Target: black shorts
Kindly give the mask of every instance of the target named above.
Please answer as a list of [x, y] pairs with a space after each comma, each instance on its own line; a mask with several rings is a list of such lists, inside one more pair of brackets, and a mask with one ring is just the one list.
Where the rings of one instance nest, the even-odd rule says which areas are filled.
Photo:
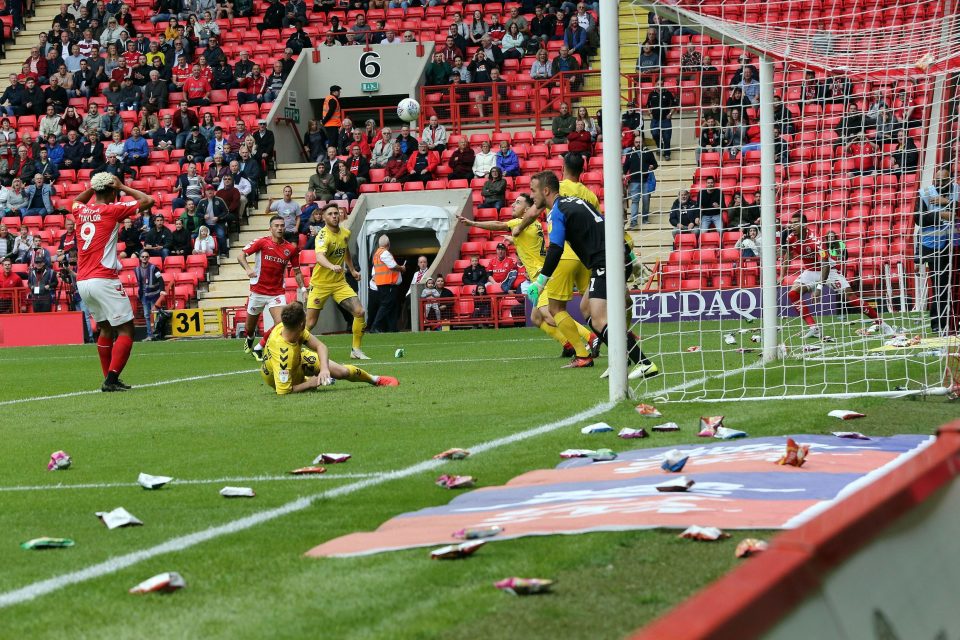
[[[607, 290], [606, 267], [597, 267], [591, 270], [590, 283], [588, 292], [590, 299], [608, 299]], [[632, 272], [632, 266], [628, 263], [625, 267], [625, 278], [629, 279]]]

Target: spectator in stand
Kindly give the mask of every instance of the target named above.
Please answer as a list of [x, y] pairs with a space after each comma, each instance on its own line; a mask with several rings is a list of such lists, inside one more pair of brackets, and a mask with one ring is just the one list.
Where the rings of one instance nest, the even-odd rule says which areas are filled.
[[122, 259], [138, 255], [142, 249], [142, 239], [140, 230], [134, 226], [132, 219], [128, 217], [123, 220], [123, 226], [119, 229], [118, 239], [124, 246], [123, 250], [118, 253], [118, 257]]
[[153, 216], [153, 227], [146, 233], [143, 243], [143, 252], [153, 256], [165, 258], [169, 255], [168, 246], [172, 235], [169, 229], [164, 225], [164, 217], [160, 215]]
[[301, 205], [292, 199], [293, 189], [289, 184], [283, 187], [283, 199], [277, 200], [270, 198], [264, 214], [268, 216], [272, 214], [278, 215], [284, 220], [284, 235], [285, 239], [292, 243], [296, 244], [298, 240], [298, 234], [299, 218], [301, 211]]
[[351, 148], [349, 157], [344, 162], [347, 166], [350, 172], [355, 176], [358, 186], [370, 182], [370, 164], [368, 160], [362, 153], [361, 147], [355, 143]]
[[499, 150], [496, 155], [496, 166], [501, 170], [502, 174], [506, 176], [515, 177], [520, 175], [520, 165], [518, 156], [510, 147], [509, 141], [504, 140], [499, 143]]
[[421, 141], [427, 144], [428, 148], [432, 151], [440, 153], [446, 150], [448, 138], [447, 132], [443, 125], [439, 124], [438, 116], [432, 115], [429, 120], [428, 126], [421, 132]]
[[13, 252], [16, 239], [14, 235], [9, 233], [8, 228], [6, 224], [0, 223], [0, 258], [7, 256]]
[[636, 68], [639, 75], [659, 75], [661, 68], [661, 55], [651, 45], [645, 44], [641, 49]]
[[589, 50], [587, 32], [582, 28], [577, 20], [571, 19], [564, 33], [563, 41], [565, 46], [569, 49], [570, 54], [575, 54], [580, 56], [585, 60], [589, 54]]
[[853, 161], [853, 167], [849, 173], [854, 176], [865, 175], [872, 175], [874, 172], [874, 162], [877, 151], [876, 146], [867, 140], [866, 134], [861, 133], [844, 149], [844, 156]]
[[346, 28], [342, 25], [339, 17], [335, 15], [330, 17], [330, 24], [328, 30], [328, 32], [333, 34], [336, 40], [342, 45], [346, 45], [347, 43]]
[[48, 312], [52, 310], [58, 284], [56, 273], [49, 265], [47, 261], [39, 260], [32, 264], [28, 278], [29, 298], [32, 304], [32, 311], [36, 313]]
[[912, 138], [908, 136], [906, 131], [902, 128], [897, 131], [895, 148], [890, 153], [890, 167], [886, 172], [901, 176], [916, 173], [919, 165], [919, 151], [916, 144]]
[[393, 142], [392, 129], [389, 127], [384, 127], [381, 132], [378, 140], [374, 143], [371, 155], [371, 166], [375, 168], [385, 168], [393, 154]]
[[118, 100], [118, 108], [122, 111], [139, 111], [141, 102], [143, 97], [142, 91], [137, 87], [133, 85], [132, 78], [125, 78], [122, 82], [117, 96]]
[[336, 138], [328, 141], [328, 143], [336, 146], [338, 155], [348, 155], [350, 147], [354, 140], [353, 133], [353, 126], [352, 122], [349, 118], [345, 118], [342, 123], [340, 129], [338, 129]]
[[715, 186], [715, 179], [709, 175], [705, 180], [705, 187], [700, 190], [697, 200], [699, 208], [700, 220], [700, 233], [708, 232], [712, 224], [722, 238], [723, 231], [722, 207], [723, 201], [721, 190]]
[[481, 49], [477, 49], [471, 62], [468, 67], [468, 70], [474, 83], [489, 83], [491, 79], [491, 70], [495, 67], [494, 63], [489, 60]]
[[482, 207], [499, 209], [503, 207], [505, 202], [507, 185], [502, 172], [498, 167], [494, 166], [490, 170], [488, 174], [487, 179], [481, 190], [481, 195], [483, 199]]
[[320, 161], [316, 166], [315, 174], [311, 175], [308, 184], [308, 190], [313, 192], [318, 200], [327, 201], [333, 198], [335, 190], [334, 180], [327, 163]]
[[136, 171], [128, 166], [123, 162], [119, 160], [117, 155], [106, 151], [105, 156], [106, 160], [104, 165], [100, 169], [100, 171], [108, 173], [117, 177], [122, 183], [128, 176], [136, 178]]
[[504, 36], [501, 45], [503, 58], [508, 59], [519, 59], [523, 57], [526, 51], [527, 38], [521, 31], [519, 24], [513, 21], [507, 28], [507, 32]]
[[327, 153], [325, 157], [322, 161], [327, 165], [328, 170], [331, 175], [335, 175], [337, 166], [340, 162], [338, 155], [337, 146], [331, 145], [327, 147]]
[[177, 209], [185, 207], [186, 201], [191, 201], [195, 204], [203, 197], [204, 185], [204, 178], [198, 174], [195, 162], [188, 162], [186, 172], [178, 176], [175, 188], [177, 192], [177, 197], [172, 200], [171, 205], [173, 209]]
[[348, 154], [352, 152], [353, 147], [359, 147], [361, 155], [369, 160], [371, 153], [370, 147], [367, 141], [364, 131], [358, 128], [354, 128], [351, 132], [351, 139], [347, 146]]
[[3, 188], [0, 192], [0, 211], [2, 211], [4, 216], [16, 216], [23, 217], [29, 202], [26, 196], [21, 178], [17, 177], [12, 180], [11, 186]]
[[62, 117], [56, 113], [53, 105], [46, 106], [46, 114], [40, 120], [38, 133], [41, 138], [44, 139], [51, 135], [58, 137], [62, 135]]
[[650, 119], [650, 133], [658, 148], [658, 154], [662, 154], [663, 158], [668, 161], [671, 159], [672, 117], [674, 107], [678, 104], [675, 95], [663, 86], [663, 77], [658, 77], [655, 84], [655, 89], [648, 94], [644, 107], [649, 111]]
[[158, 267], [150, 262], [151, 253], [145, 249], [140, 255], [140, 263], [135, 272], [137, 284], [137, 293], [146, 323], [147, 336], [144, 341], [150, 341], [154, 339], [153, 332], [153, 311], [155, 306], [160, 307], [165, 297], [165, 290], [166, 284]]
[[649, 223], [651, 195], [655, 189], [656, 181], [654, 172], [659, 166], [652, 152], [645, 147], [643, 137], [639, 135], [634, 138], [632, 147], [624, 156], [623, 170], [625, 179], [627, 183], [627, 193], [631, 203], [629, 224], [631, 228], [638, 228], [638, 211], [642, 200], [642, 222], [645, 224]]
[[[77, 245], [77, 236], [75, 223], [72, 219], [68, 218], [65, 221], [64, 233], [61, 234], [57, 245], [58, 251], [68, 255], [72, 252], [76, 251]], [[75, 263], [75, 257], [73, 261]]]
[[587, 108], [582, 106], [577, 108], [575, 119], [584, 121], [584, 128], [590, 135], [592, 141], [597, 141], [601, 134], [597, 121], [590, 117]]
[[468, 38], [473, 45], [479, 45], [482, 39], [489, 31], [489, 27], [480, 10], [475, 10], [472, 17], [472, 21], [469, 29]]
[[721, 141], [723, 148], [728, 152], [730, 159], [735, 159], [739, 156], [743, 145], [747, 144], [747, 129], [740, 118], [740, 111], [736, 109], [727, 109], [727, 125], [723, 130]]
[[[441, 297], [441, 293], [436, 287], [436, 282], [434, 278], [427, 278], [424, 287], [420, 293], [420, 299], [431, 299]], [[429, 321], [433, 318], [437, 321], [441, 320], [441, 315], [439, 305], [435, 303], [428, 303], [424, 305], [424, 320]], [[0, 285], [2, 285], [3, 280], [0, 280]], [[0, 308], [0, 314], [4, 311]], [[4, 268], [8, 269], [5, 263]]]
[[[216, 123], [211, 112], [205, 112], [202, 116], [198, 125], [201, 136], [206, 140], [207, 143], [215, 138], [214, 132], [218, 125]], [[179, 113], [177, 119], [179, 120]]]
[[203, 223], [203, 218], [194, 200], [188, 198], [184, 203], [184, 209], [177, 221], [180, 222], [183, 228], [188, 234], [190, 238], [195, 238], [199, 232], [199, 228]]
[[208, 156], [205, 161], [209, 162], [217, 156], [221, 156], [221, 159], [225, 159], [227, 153], [229, 153], [229, 145], [225, 137], [224, 137], [222, 128], [218, 126], [214, 130], [214, 137], [208, 142]]
[[320, 125], [319, 121], [314, 119], [309, 121], [307, 128], [304, 134], [302, 143], [304, 152], [310, 161], [316, 161], [326, 150], [327, 137], [326, 133]]
[[[41, 149], [39, 158], [34, 162], [34, 169], [36, 173], [40, 173], [43, 177], [45, 182], [49, 184], [55, 182], [59, 177], [59, 171], [57, 165], [49, 157], [48, 151], [45, 149]], [[83, 168], [96, 168], [103, 164], [103, 148], [98, 139], [97, 134], [91, 134], [92, 145], [95, 155], [90, 167]], [[5, 162], [3, 158], [0, 162], [0, 172]], [[95, 154], [99, 151], [99, 155]]]
[[240, 203], [239, 214], [245, 214], [249, 201], [257, 195], [253, 191], [253, 186], [246, 177], [239, 172], [239, 164], [237, 160], [229, 162], [229, 172], [234, 186], [240, 194]]
[[[191, 254], [193, 243], [190, 232], [185, 228], [182, 217], [174, 221], [174, 229], [171, 235], [171, 240], [169, 250], [171, 256], [186, 256]], [[195, 207], [191, 201], [189, 206], [195, 214]]]
[[127, 164], [136, 167], [144, 166], [148, 163], [150, 151], [146, 139], [141, 136], [140, 128], [135, 125], [131, 131], [131, 136], [124, 142], [125, 162]]
[[229, 149], [225, 154], [225, 159], [229, 161], [236, 160], [239, 156], [239, 152], [244, 140], [248, 134], [245, 122], [241, 119], [237, 119], [234, 126], [234, 130], [227, 138], [227, 144]]
[[32, 176], [34, 172], [34, 164], [28, 154], [28, 150], [26, 146], [20, 144], [17, 155], [9, 165], [8, 174], [8, 181], [28, 181]]
[[557, 144], [566, 143], [569, 135], [576, 127], [576, 118], [569, 112], [569, 106], [565, 103], [560, 103], [559, 108], [559, 114], [553, 118], [551, 128], [553, 135], [553, 143]]
[[586, 131], [584, 120], [578, 119], [575, 122], [575, 130], [571, 132], [567, 135], [568, 153], [579, 155], [586, 159], [592, 155], [593, 147], [592, 139], [589, 132]]
[[876, 144], [880, 145], [894, 142], [897, 137], [897, 132], [903, 129], [903, 125], [899, 122], [891, 109], [886, 107], [880, 109], [874, 128], [876, 129], [875, 140]]
[[[559, 48], [558, 56], [553, 59], [551, 63], [552, 72], [554, 76], [563, 73], [572, 73], [580, 70], [580, 65], [575, 57], [572, 56], [569, 48], [565, 44]], [[577, 89], [582, 83], [582, 78], [576, 75], [570, 77], [571, 89]]]
[[[9, 255], [2, 255], [0, 258], [0, 263], [2, 263], [2, 271], [0, 271], [0, 314], [5, 313], [10, 313], [14, 310], [15, 306], [19, 309], [19, 304], [13, 301], [18, 299], [22, 300], [24, 298], [19, 298], [20, 293], [16, 290], [26, 289], [26, 284], [22, 278], [17, 274], [12, 272], [12, 266], [13, 262]], [[439, 320], [439, 308], [437, 314]]]
[[458, 146], [449, 159], [448, 165], [451, 170], [450, 179], [462, 179], [469, 180], [474, 177], [475, 152], [472, 148], [468, 146], [468, 140], [462, 136], [458, 142]]
[[200, 225], [197, 238], [193, 241], [192, 255], [198, 255], [213, 256], [216, 251], [216, 244], [209, 228], [204, 225]]
[[25, 86], [22, 101], [22, 115], [34, 115], [39, 116], [43, 114], [45, 110], [45, 101], [42, 90], [38, 87], [33, 77], [26, 77]]
[[728, 112], [732, 109], [739, 112], [740, 122], [747, 122], [749, 118], [747, 109], [752, 106], [749, 100], [743, 94], [741, 87], [734, 87], [731, 91], [730, 96], [726, 102], [725, 106]]
[[760, 258], [760, 247], [759, 228], [752, 224], [750, 227], [743, 230], [743, 234], [734, 247], [739, 250], [741, 258]]
[[407, 163], [407, 175], [402, 178], [401, 182], [421, 182], [424, 184], [429, 181], [434, 179], [434, 174], [439, 163], [439, 155], [436, 151], [431, 151], [425, 141], [420, 141], [418, 147], [418, 151], [409, 157]]
[[915, 216], [915, 223], [920, 227], [918, 235], [920, 261], [926, 266], [930, 279], [931, 295], [929, 313], [932, 331], [944, 337], [955, 331], [957, 327], [951, 327], [951, 312], [956, 300], [952, 295], [955, 271], [952, 265], [956, 255], [957, 231], [957, 208], [960, 201], [960, 188], [947, 167], [940, 167], [935, 170], [932, 183], [920, 187], [919, 193], [921, 205], [919, 212]]
[[387, 162], [385, 166], [385, 173], [384, 182], [388, 183], [403, 182], [408, 173], [407, 166], [407, 159], [403, 154], [398, 142], [394, 141], [391, 144], [393, 154]]
[[256, 27], [262, 34], [264, 30], [275, 29], [280, 30], [283, 26], [285, 15], [284, 6], [280, 0], [272, 0], [264, 13], [262, 22]]
[[489, 270], [490, 274], [489, 283], [499, 285], [501, 289], [504, 293], [508, 293], [514, 289], [514, 284], [518, 276], [518, 266], [516, 260], [507, 254], [507, 246], [502, 242], [497, 244], [496, 249], [496, 258], [490, 260], [490, 265]]
[[703, 56], [695, 43], [691, 40], [687, 45], [680, 59], [681, 73], [688, 76], [693, 75], [699, 76], [704, 66]]
[[172, 116], [173, 127], [177, 134], [175, 145], [177, 149], [185, 148], [186, 142], [195, 127], [199, 131], [199, 120], [197, 114], [194, 110], [190, 109], [188, 104], [185, 100], [181, 100], [179, 104], [178, 109]]
[[481, 152], [475, 154], [473, 166], [473, 176], [479, 178], [484, 178], [488, 177], [490, 170], [496, 166], [496, 154], [491, 151], [491, 146], [489, 141], [485, 140], [481, 142]]
[[678, 197], [672, 205], [669, 219], [673, 236], [683, 233], [690, 233], [699, 234], [699, 227], [700, 221], [697, 203], [690, 198], [690, 194], [688, 190], [681, 190]]
[[[12, 258], [15, 263], [24, 264], [29, 264], [31, 260], [34, 243], [34, 238], [25, 225], [20, 227], [19, 233], [13, 241], [13, 248], [8, 252], [7, 256]], [[2, 199], [3, 193], [8, 189], [3, 189], [0, 193], [0, 210], [4, 209]]]
[[273, 132], [268, 129], [266, 120], [260, 119], [258, 122], [258, 129], [253, 134], [253, 138], [256, 145], [258, 155], [264, 167], [269, 170], [272, 169], [274, 161], [275, 139]]
[[831, 77], [824, 80], [825, 91], [823, 93], [827, 102], [847, 104], [849, 102], [854, 102], [851, 95], [852, 91], [852, 82], [847, 76], [836, 74]]
[[35, 215], [44, 216], [49, 215], [54, 213], [54, 207], [52, 202], [52, 198], [55, 194], [53, 187], [45, 182], [42, 174], [36, 173], [32, 182], [24, 191], [27, 203], [23, 211], [23, 216], [31, 216]]
[[177, 135], [172, 126], [172, 118], [169, 114], [162, 117], [160, 126], [154, 131], [150, 132], [150, 137], [153, 142], [153, 149], [169, 151], [175, 149], [176, 137]]
[[207, 156], [209, 144], [207, 140], [200, 133], [199, 127], [193, 126], [190, 130], [183, 145], [184, 154], [181, 160], [181, 166], [185, 163], [203, 162]]
[[445, 278], [441, 275], [437, 275], [435, 280], [436, 288], [439, 292], [439, 297], [441, 301], [437, 301], [441, 319], [451, 319], [453, 316], [453, 304], [455, 296], [453, 292], [445, 286]]
[[742, 199], [742, 195], [739, 191], [735, 191], [732, 196], [731, 203], [726, 207], [725, 212], [727, 220], [727, 224], [730, 228], [744, 230], [747, 226], [744, 221], [745, 208]]
[[463, 284], [475, 286], [485, 284], [491, 281], [491, 274], [479, 261], [479, 257], [474, 255], [470, 257], [470, 266], [465, 269], [463, 273]]
[[368, 44], [368, 38], [372, 30], [369, 24], [367, 24], [365, 16], [362, 12], [356, 15], [354, 24], [349, 30], [348, 43], [362, 45]]
[[351, 201], [357, 197], [359, 190], [359, 186], [356, 177], [350, 172], [347, 163], [339, 163], [336, 167], [337, 172], [334, 176], [334, 186], [335, 188], [334, 199]]
[[492, 43], [498, 46], [501, 44], [502, 39], [506, 34], [506, 26], [500, 22], [500, 13], [496, 11], [489, 14], [488, 32], [487, 35], [491, 39]]
[[741, 81], [735, 85], [736, 88], [741, 89], [743, 97], [752, 105], [759, 105], [760, 93], [760, 86], [751, 66], [747, 65], [743, 69]]
[[400, 143], [404, 155], [409, 157], [411, 155], [418, 149], [418, 139], [410, 133], [410, 129], [408, 125], [402, 125], [400, 134], [397, 135], [396, 141]]
[[[445, 58], [445, 52], [435, 52], [432, 62], [426, 65], [425, 72], [425, 84], [428, 86], [439, 86], [449, 84], [449, 77], [452, 72], [452, 68]], [[449, 48], [445, 51], [452, 51]], [[453, 58], [449, 59], [452, 63]]]
[[[233, 221], [238, 220], [241, 212], [240, 205], [241, 197], [239, 192], [233, 185], [233, 177], [227, 173], [222, 180], [222, 186], [219, 190], [212, 184], [205, 185], [205, 198], [198, 203], [197, 208], [209, 232], [217, 237], [217, 248], [221, 256], [226, 256], [229, 249], [227, 239], [227, 233]], [[198, 230], [198, 234], [202, 232], [202, 225]]]
[[535, 59], [530, 69], [530, 75], [533, 80], [547, 80], [553, 76], [552, 64], [548, 59], [546, 49], [539, 49], [536, 53]]
[[53, 106], [56, 113], [63, 114], [68, 102], [68, 97], [66, 89], [60, 85], [60, 80], [57, 75], [53, 75], [49, 79], [50, 86], [43, 90], [44, 104], [47, 106]]
[[186, 79], [183, 84], [183, 93], [185, 94], [188, 106], [210, 106], [209, 95], [212, 89], [211, 85], [206, 79], [201, 77], [201, 68], [199, 64], [194, 64], [191, 71], [191, 76]]
[[717, 126], [716, 122], [712, 116], [706, 116], [701, 131], [698, 147], [696, 151], [696, 157], [697, 165], [700, 166], [701, 155], [704, 151], [714, 153], [719, 153], [721, 149], [722, 140], [720, 128]]
[[143, 92], [143, 105], [147, 110], [157, 111], [167, 108], [168, 96], [168, 83], [160, 79], [159, 71], [154, 70], [149, 71], [149, 81], [144, 85]]

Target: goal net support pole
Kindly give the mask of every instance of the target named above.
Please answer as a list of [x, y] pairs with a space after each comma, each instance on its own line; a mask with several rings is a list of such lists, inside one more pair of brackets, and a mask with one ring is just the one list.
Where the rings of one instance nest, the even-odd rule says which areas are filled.
[[762, 358], [764, 363], [769, 363], [776, 359], [778, 354], [778, 325], [779, 321], [776, 243], [776, 172], [774, 117], [773, 107], [774, 97], [774, 64], [767, 56], [761, 56], [759, 69], [760, 99], [759, 121], [761, 140], [760, 144], [761, 158], [761, 263], [762, 347]]
[[613, 402], [624, 399], [628, 395], [627, 378], [626, 308], [625, 296], [620, 293], [626, 291], [623, 244], [624, 196], [621, 179], [622, 169], [620, 150], [621, 96], [620, 85], [619, 8], [617, 0], [601, 0], [599, 25], [601, 50], [602, 130], [603, 139], [604, 199], [607, 204], [605, 220], [606, 270], [608, 298], [607, 305], [609, 388], [609, 399]]

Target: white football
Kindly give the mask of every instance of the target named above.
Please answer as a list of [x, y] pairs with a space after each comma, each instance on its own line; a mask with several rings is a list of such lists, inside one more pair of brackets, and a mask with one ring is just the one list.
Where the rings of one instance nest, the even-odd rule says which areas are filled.
[[419, 118], [421, 108], [419, 102], [411, 98], [407, 98], [399, 102], [397, 109], [397, 114], [400, 119], [405, 122], [413, 122]]

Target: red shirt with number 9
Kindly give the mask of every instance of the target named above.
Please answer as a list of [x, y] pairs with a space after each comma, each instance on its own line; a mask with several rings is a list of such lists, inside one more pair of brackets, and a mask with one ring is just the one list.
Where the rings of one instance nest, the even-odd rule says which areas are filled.
[[95, 278], [116, 279], [121, 269], [121, 265], [117, 256], [117, 244], [120, 225], [124, 218], [137, 216], [139, 208], [138, 202], [134, 200], [109, 204], [86, 204], [73, 202], [72, 211], [76, 219], [78, 260], [77, 279], [81, 281]]

